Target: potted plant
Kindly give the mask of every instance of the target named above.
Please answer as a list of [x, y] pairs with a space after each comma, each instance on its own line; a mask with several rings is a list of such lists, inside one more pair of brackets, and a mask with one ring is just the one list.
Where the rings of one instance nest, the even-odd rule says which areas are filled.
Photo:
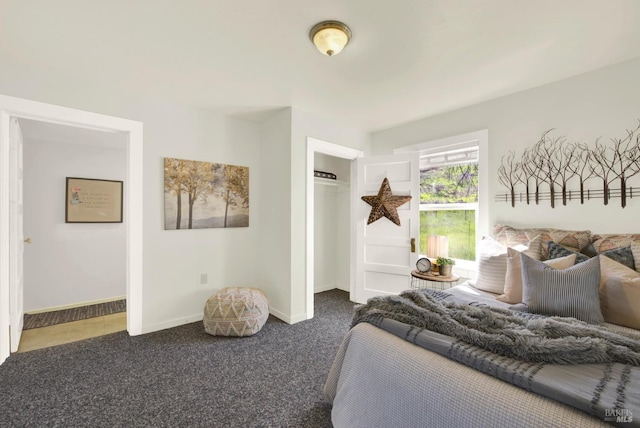
[[443, 257], [438, 257], [436, 261], [437, 266], [438, 264], [439, 274], [442, 276], [447, 277], [451, 276], [452, 271], [452, 267], [455, 263], [455, 260], [449, 258]]

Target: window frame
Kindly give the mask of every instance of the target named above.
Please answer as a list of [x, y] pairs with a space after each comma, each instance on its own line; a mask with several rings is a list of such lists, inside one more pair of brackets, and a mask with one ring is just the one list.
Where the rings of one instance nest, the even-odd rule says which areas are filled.
[[[393, 150], [393, 154], [412, 152], [417, 152], [421, 155], [450, 150], [457, 148], [478, 146], [478, 199], [476, 211], [476, 261], [469, 261], [461, 260], [457, 262], [454, 268], [459, 276], [473, 278], [477, 272], [478, 246], [482, 237], [490, 235], [489, 225], [490, 223], [488, 206], [490, 201], [488, 180], [489, 172], [488, 145], [488, 129], [482, 130], [424, 142], [397, 148]], [[440, 205], [439, 209], [452, 209], [453, 204], [424, 204], [433, 206]], [[419, 208], [422, 212], [422, 202]], [[457, 204], [465, 206], [469, 204]], [[421, 253], [425, 250], [420, 248]]]

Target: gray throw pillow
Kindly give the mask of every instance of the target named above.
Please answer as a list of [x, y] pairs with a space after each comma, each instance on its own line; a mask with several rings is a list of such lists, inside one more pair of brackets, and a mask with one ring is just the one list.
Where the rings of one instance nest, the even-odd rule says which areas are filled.
[[542, 262], [533, 259], [521, 253], [523, 288], [523, 303], [526, 304], [529, 312], [553, 316], [572, 317], [593, 324], [603, 323], [604, 319], [600, 307], [599, 295], [600, 273], [600, 264], [599, 257], [595, 257], [566, 269], [562, 270], [555, 269]]
[[631, 246], [627, 246], [611, 249], [600, 253], [601, 256], [605, 256], [617, 262], [626, 266], [633, 270], [636, 270], [634, 256], [632, 251]]
[[[630, 268], [631, 269], [636, 270], [634, 256], [630, 245], [625, 247], [621, 247], [615, 248], [605, 251], [599, 254], [609, 258]], [[559, 244], [552, 241], [548, 241], [547, 244], [549, 259], [553, 259], [573, 254], [576, 254], [576, 264], [583, 262], [589, 259], [591, 256], [571, 250]]]
[[573, 251], [557, 243], [552, 241], [547, 241], [548, 255], [548, 259], [553, 259], [567, 256], [572, 254], [576, 254], [576, 264], [581, 263], [588, 260], [590, 257], [586, 255], [579, 252]]

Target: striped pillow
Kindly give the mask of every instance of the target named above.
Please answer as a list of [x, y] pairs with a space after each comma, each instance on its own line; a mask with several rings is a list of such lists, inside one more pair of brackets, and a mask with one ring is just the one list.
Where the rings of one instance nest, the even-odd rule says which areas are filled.
[[[516, 304], [522, 302], [522, 292], [523, 288], [522, 281], [522, 269], [520, 256], [520, 252], [511, 248], [507, 248], [507, 265], [504, 288], [504, 294], [496, 297], [497, 300], [507, 303]], [[544, 261], [544, 263], [556, 269], [565, 269], [575, 265], [576, 256], [572, 254], [567, 256]]]
[[600, 275], [600, 264], [599, 257], [592, 258], [584, 262], [563, 270], [557, 270], [541, 262], [532, 259], [524, 254], [521, 254], [523, 289], [523, 303], [526, 304], [529, 312], [553, 316], [572, 317], [592, 324], [603, 323], [604, 319], [600, 307], [599, 295]]
[[[479, 244], [478, 265], [478, 276], [474, 286], [479, 289], [493, 293], [500, 294], [504, 293], [505, 279], [507, 268], [507, 247], [490, 237], [484, 236]], [[541, 237], [538, 236], [529, 241], [528, 246], [522, 245], [516, 245], [515, 250], [522, 251], [534, 258], [539, 258], [541, 241]]]

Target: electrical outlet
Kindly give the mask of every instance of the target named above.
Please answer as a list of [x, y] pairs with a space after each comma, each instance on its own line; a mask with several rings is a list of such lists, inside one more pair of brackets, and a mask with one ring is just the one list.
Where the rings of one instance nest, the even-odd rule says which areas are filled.
[[208, 275], [206, 273], [202, 273], [200, 276], [200, 284], [207, 284], [208, 282]]

